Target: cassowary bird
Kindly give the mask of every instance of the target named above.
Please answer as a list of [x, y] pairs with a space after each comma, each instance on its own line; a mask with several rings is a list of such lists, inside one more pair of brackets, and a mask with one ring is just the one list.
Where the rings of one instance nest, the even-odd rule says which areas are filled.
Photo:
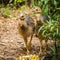
[[[34, 14], [35, 12], [36, 20], [36, 27], [35, 25], [36, 29], [35, 27], [36, 32], [35, 33], [37, 38], [38, 36], [40, 43], [40, 53], [41, 55], [43, 51], [42, 46], [43, 48], [42, 44], [44, 39], [42, 35], [41, 36], [42, 32], [39, 34], [38, 35], [38, 31], [41, 25], [45, 23], [45, 22], [49, 20], [50, 19], [46, 16], [42, 16], [41, 12], [42, 14], [40, 7], [34, 7], [33, 10]], [[47, 47], [47, 41], [49, 40], [45, 40], [45, 45], [46, 43], [45, 49], [44, 49], [46, 53], [46, 47], [47, 49], [46, 45]]]
[[[27, 55], [29, 52], [30, 47], [31, 49], [31, 43], [34, 32], [35, 24], [34, 26], [34, 21], [30, 16], [26, 15], [23, 13], [21, 13], [19, 18], [20, 20], [19, 27], [18, 25], [19, 34], [23, 37], [26, 47], [27, 51]], [[27, 43], [28, 41], [28, 37], [32, 37], [31, 38], [29, 42], [30, 43]]]

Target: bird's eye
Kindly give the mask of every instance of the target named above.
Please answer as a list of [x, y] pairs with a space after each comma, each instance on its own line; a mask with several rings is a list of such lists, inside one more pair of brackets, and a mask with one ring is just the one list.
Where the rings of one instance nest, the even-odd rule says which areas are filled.
[[22, 16], [20, 17], [24, 18], [24, 16]]
[[38, 9], [35, 10], [38, 11]]

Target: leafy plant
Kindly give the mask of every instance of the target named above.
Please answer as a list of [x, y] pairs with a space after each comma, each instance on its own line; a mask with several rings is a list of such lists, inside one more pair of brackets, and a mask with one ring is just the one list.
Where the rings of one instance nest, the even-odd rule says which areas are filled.
[[[55, 41], [54, 47], [50, 49], [53, 51], [54, 54], [53, 59], [55, 59], [57, 55], [57, 45], [56, 45], [56, 41], [58, 41], [60, 39], [60, 27], [58, 23], [58, 20], [52, 20], [51, 18], [50, 20], [45, 23], [39, 28], [39, 30], [38, 30], [38, 34], [40, 33], [42, 35], [42, 37], [44, 37], [45, 39], [54, 40]], [[41, 33], [40, 32], [41, 32]]]
[[42, 10], [42, 15], [46, 15], [49, 16], [47, 15], [51, 16], [55, 14], [53, 13], [59, 14], [60, 10], [60, 6], [59, 2], [60, 2], [59, 0], [38, 0], [38, 3], [37, 0], [34, 0], [34, 4], [38, 6], [40, 6], [40, 7]]
[[14, 2], [15, 6], [18, 1], [20, 3], [24, 1], [22, 0], [14, 0]]
[[42, 34], [43, 37], [48, 37], [50, 39], [54, 39], [52, 38], [59, 37], [60, 35], [60, 29], [58, 25], [58, 22], [53, 20], [51, 20], [47, 21], [44, 25], [43, 23], [43, 26], [40, 27], [39, 31], [39, 33], [41, 29], [43, 31]]
[[1, 15], [5, 17], [6, 19], [6, 17], [10, 17], [10, 7], [4, 7], [6, 8], [1, 8], [0, 11]]
[[52, 51], [53, 53], [52, 60], [57, 60], [56, 55], [56, 49], [54, 45], [53, 47], [49, 47]]

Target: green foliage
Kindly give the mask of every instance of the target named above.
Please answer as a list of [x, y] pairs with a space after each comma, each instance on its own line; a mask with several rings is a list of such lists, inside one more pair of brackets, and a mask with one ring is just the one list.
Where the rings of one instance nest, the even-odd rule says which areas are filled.
[[58, 22], [53, 20], [50, 20], [48, 21], [40, 27], [39, 31], [38, 32], [39, 34], [42, 29], [42, 36], [45, 38], [52, 39], [56, 38], [57, 40], [59, 38], [60, 40], [60, 26], [58, 26]]
[[24, 1], [22, 0], [14, 0], [14, 2], [15, 6], [18, 1], [20, 3]]
[[42, 15], [48, 15], [49, 13], [49, 3], [48, 5], [49, 1], [50, 0], [40, 0], [39, 5], [41, 7], [42, 11]]
[[1, 8], [0, 11], [1, 15], [5, 17], [6, 19], [6, 17], [10, 17], [10, 7], [4, 7], [6, 8]]
[[42, 15], [46, 15], [49, 16], [47, 15], [52, 16], [55, 12], [57, 14], [58, 13], [59, 15], [60, 9], [60, 2], [59, 4], [60, 1], [58, 0], [38, 0], [38, 3], [37, 1], [36, 3], [37, 0], [34, 0], [35, 4], [36, 5], [40, 6], [40, 7], [42, 10]]
[[[56, 58], [57, 54], [57, 46], [56, 41], [59, 41], [60, 39], [60, 27], [58, 17], [57, 15], [53, 15], [50, 19], [50, 20], [46, 22], [41, 26], [40, 27], [38, 31], [38, 34], [43, 35], [41, 36], [45, 38], [46, 41], [46, 39], [50, 40], [54, 40], [55, 42], [54, 46], [52, 47], [49, 46], [49, 47], [52, 51], [53, 52], [52, 59], [53, 60], [57, 60], [57, 56]], [[53, 17], [54, 16], [56, 17]]]
[[51, 46], [53, 47], [48, 47], [52, 50], [53, 54], [55, 54], [56, 48], [55, 50], [55, 46]]
[[[56, 59], [56, 55], [55, 50], [56, 52], [55, 46], [49, 46], [50, 50], [51, 48], [52, 53], [46, 55], [44, 60], [59, 60], [58, 59], [57, 57]], [[49, 59], [49, 58], [50, 58], [51, 59]]]
[[22, 11], [23, 10], [28, 8], [24, 6], [26, 5], [24, 5], [20, 7]]
[[4, 5], [2, 4], [0, 4], [0, 8], [4, 7]]
[[56, 53], [56, 49], [54, 45], [53, 47], [49, 47], [52, 51], [53, 53], [52, 60], [57, 60], [56, 55], [55, 51]]
[[46, 41], [46, 39], [50, 40], [54, 40], [55, 42], [54, 46], [52, 47], [49, 46], [49, 47], [53, 53], [54, 54], [50, 54], [52, 55], [52, 60], [57, 60], [57, 48], [56, 41], [60, 40], [60, 27], [58, 22], [60, 21], [57, 20], [53, 20], [51, 19], [45, 23], [41, 26], [40, 27], [38, 31], [39, 36], [40, 35], [42, 35], [42, 37], [44, 37]]

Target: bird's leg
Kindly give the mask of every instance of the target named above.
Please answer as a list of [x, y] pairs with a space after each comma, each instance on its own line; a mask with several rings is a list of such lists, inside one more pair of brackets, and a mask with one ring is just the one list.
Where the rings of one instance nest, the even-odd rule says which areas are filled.
[[39, 54], [41, 55], [43, 51], [42, 46], [43, 48], [42, 44], [42, 41], [44, 40], [40, 39], [40, 50]]
[[29, 54], [29, 50], [27, 42], [28, 41], [27, 38], [24, 38], [24, 41], [26, 46], [27, 54]]
[[32, 44], [31, 42], [32, 42], [33, 35], [32, 33], [31, 38], [28, 44], [28, 48], [30, 49]]
[[45, 50], [44, 48], [45, 55], [47, 52], [48, 43], [47, 45], [48, 41], [49, 40], [45, 40]]

